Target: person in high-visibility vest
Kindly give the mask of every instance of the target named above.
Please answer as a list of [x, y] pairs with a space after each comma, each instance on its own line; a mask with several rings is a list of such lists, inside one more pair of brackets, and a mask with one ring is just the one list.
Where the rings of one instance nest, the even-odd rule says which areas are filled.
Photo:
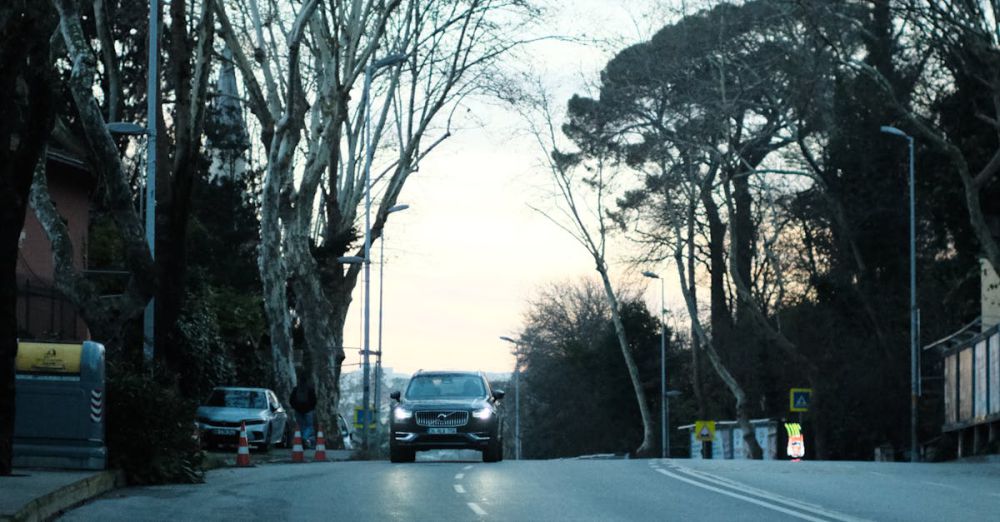
[[804, 438], [801, 431], [801, 426], [797, 423], [786, 423], [785, 426], [788, 434], [787, 453], [793, 460], [798, 460], [804, 457], [805, 450], [804, 443]]

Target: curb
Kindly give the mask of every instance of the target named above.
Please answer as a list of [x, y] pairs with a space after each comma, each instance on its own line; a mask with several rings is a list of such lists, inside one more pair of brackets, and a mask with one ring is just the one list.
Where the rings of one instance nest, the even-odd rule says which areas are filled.
[[104, 471], [87, 478], [68, 485], [37, 498], [29, 502], [13, 515], [0, 515], [0, 521], [33, 522], [40, 522], [45, 521], [66, 510], [122, 486], [125, 482], [123, 472], [117, 471]]

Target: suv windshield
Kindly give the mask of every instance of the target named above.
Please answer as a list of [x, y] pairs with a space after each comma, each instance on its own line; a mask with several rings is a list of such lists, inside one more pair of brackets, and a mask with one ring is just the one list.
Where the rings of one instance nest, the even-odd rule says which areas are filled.
[[207, 402], [207, 406], [240, 408], [249, 409], [267, 409], [267, 401], [263, 392], [247, 390], [238, 390], [216, 389], [212, 393]]
[[411, 380], [404, 396], [409, 399], [448, 398], [467, 398], [486, 397], [486, 391], [482, 379], [478, 375], [464, 374], [429, 374], [414, 376]]

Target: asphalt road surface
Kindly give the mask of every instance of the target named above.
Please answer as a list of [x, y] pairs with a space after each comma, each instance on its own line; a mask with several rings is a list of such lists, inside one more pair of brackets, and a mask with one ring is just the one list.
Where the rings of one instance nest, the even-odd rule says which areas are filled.
[[834, 521], [996, 520], [1000, 509], [1000, 463], [915, 464], [903, 463], [656, 460], [564, 460], [481, 463], [478, 452], [445, 455], [419, 454], [417, 463], [349, 462], [267, 465], [246, 469], [221, 469], [209, 473], [205, 484], [121, 489], [64, 515], [61, 521], [192, 520], [419, 520], [605, 521], [662, 520], [789, 520]]

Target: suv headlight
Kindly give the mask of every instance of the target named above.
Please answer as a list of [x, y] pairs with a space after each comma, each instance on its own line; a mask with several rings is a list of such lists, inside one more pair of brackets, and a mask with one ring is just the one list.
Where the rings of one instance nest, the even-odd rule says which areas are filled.
[[474, 418], [483, 419], [489, 419], [492, 415], [492, 409], [488, 407], [483, 408], [478, 410], [474, 410], [472, 414]]
[[400, 421], [409, 419], [413, 417], [413, 412], [402, 407], [398, 407], [394, 409], [393, 415], [395, 420]]

